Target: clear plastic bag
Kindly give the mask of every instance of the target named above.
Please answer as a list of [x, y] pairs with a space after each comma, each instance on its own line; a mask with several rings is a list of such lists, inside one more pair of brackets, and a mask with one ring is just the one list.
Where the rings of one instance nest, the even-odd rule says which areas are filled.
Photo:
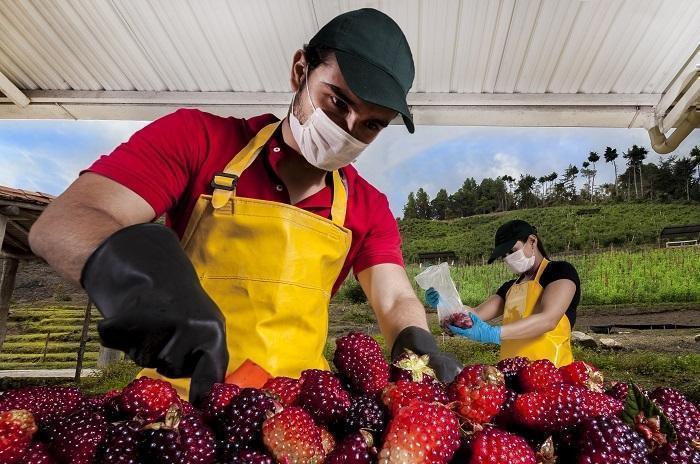
[[451, 277], [449, 267], [447, 263], [440, 263], [440, 264], [428, 267], [422, 272], [415, 277], [416, 282], [422, 289], [426, 290], [432, 287], [439, 293], [440, 297], [437, 307], [438, 317], [441, 322], [452, 314], [462, 312], [465, 310], [459, 294]]

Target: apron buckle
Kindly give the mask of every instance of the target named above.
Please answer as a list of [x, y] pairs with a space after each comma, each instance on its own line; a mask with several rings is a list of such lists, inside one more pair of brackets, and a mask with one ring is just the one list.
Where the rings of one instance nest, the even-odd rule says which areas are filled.
[[[224, 172], [220, 172], [215, 174], [210, 184], [213, 189], [218, 189], [230, 191], [234, 191], [240, 176]], [[222, 184], [216, 179], [218, 178], [232, 179], [229, 181], [224, 180]]]

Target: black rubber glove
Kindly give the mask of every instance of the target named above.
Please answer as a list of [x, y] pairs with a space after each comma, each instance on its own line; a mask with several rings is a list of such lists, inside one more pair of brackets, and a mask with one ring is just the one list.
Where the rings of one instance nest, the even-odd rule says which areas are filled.
[[81, 283], [104, 317], [98, 325], [98, 330], [104, 346], [123, 351], [140, 366], [154, 368], [162, 375], [173, 378], [192, 377], [189, 400], [195, 404], [209, 391], [214, 382], [223, 382], [228, 362], [224, 318], [218, 307], [203, 289], [193, 266], [182, 249], [175, 234], [168, 228], [155, 224], [139, 224], [122, 229], [109, 237], [90, 256], [82, 270]]
[[452, 382], [455, 377], [461, 372], [463, 366], [453, 355], [440, 351], [433, 335], [426, 330], [415, 326], [411, 326], [402, 330], [397, 337], [393, 345], [391, 352], [392, 360], [395, 360], [403, 354], [405, 349], [410, 350], [419, 355], [428, 355], [430, 359], [429, 365], [435, 372], [439, 380], [445, 383]]

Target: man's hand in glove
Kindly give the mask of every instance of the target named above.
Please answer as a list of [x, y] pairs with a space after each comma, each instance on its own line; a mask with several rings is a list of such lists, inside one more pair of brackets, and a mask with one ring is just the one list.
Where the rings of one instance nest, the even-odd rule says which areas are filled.
[[194, 268], [182, 249], [175, 234], [164, 226], [153, 224], [140, 224], [125, 228], [108, 237], [92, 254], [83, 268], [81, 282], [90, 297], [105, 318], [97, 325], [103, 346], [123, 351], [140, 366], [154, 368], [162, 375], [173, 378], [191, 377], [190, 401], [197, 404], [215, 382], [223, 382], [228, 362], [224, 318], [217, 306], [202, 288]]
[[430, 359], [429, 365], [435, 372], [439, 380], [445, 383], [451, 382], [461, 371], [463, 366], [453, 355], [440, 351], [436, 343], [434, 336], [426, 330], [422, 328], [414, 326], [410, 326], [402, 330], [397, 337], [391, 350], [392, 360], [396, 360], [408, 349], [419, 355], [428, 355]]

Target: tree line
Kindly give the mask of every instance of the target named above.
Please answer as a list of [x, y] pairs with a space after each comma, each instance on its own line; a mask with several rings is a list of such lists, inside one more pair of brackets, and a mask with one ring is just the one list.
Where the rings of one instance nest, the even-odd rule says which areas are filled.
[[[646, 148], [633, 144], [623, 153], [619, 154], [616, 148], [606, 147], [601, 155], [597, 152], [589, 152], [579, 167], [571, 164], [561, 173], [553, 172], [537, 177], [528, 173], [520, 175], [518, 179], [505, 175], [495, 178], [484, 178], [480, 183], [471, 177], [466, 179], [461, 187], [451, 195], [442, 187], [432, 199], [421, 187], [415, 192], [410, 192], [403, 210], [403, 219], [449, 219], [526, 208], [606, 202], [655, 201], [664, 202], [675, 201], [700, 202], [700, 147], [694, 146], [686, 156], [661, 157], [657, 163], [645, 162], [650, 154]], [[596, 184], [596, 176], [604, 164], [613, 170], [615, 182]], [[577, 178], [585, 180], [581, 189], [576, 189]]]

